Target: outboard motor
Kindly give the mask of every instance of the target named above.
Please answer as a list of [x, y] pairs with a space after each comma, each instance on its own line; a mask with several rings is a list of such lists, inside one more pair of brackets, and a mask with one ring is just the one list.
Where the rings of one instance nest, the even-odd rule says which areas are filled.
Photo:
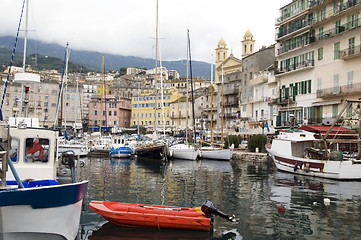
[[206, 216], [210, 216], [214, 214], [219, 216], [223, 218], [232, 222], [236, 222], [236, 218], [234, 214], [231, 215], [233, 216], [230, 216], [216, 209], [216, 208], [213, 203], [207, 200], [202, 204], [201, 209], [204, 214], [206, 214]]

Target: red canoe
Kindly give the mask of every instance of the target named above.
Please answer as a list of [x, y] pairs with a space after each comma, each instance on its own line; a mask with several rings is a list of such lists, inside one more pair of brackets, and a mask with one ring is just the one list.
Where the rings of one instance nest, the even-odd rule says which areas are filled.
[[96, 213], [101, 215], [110, 222], [121, 226], [134, 227], [145, 227], [163, 229], [163, 228], [174, 229], [209, 231], [213, 223], [212, 218], [208, 217], [198, 208], [173, 207], [169, 206], [164, 206], [140, 204], [100, 201], [91, 201], [89, 204], [89, 208]]

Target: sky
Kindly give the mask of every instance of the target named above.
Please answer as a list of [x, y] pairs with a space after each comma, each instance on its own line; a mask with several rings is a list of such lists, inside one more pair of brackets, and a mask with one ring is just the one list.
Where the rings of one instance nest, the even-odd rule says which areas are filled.
[[[63, 45], [65, 46], [68, 41], [71, 49], [95, 51], [112, 54], [148, 58], [155, 58], [156, 14], [156, 0], [29, 0], [28, 30], [28, 38]], [[158, 0], [159, 42], [159, 57], [163, 60], [173, 60], [186, 59], [187, 39], [187, 29], [189, 29], [192, 60], [214, 62], [215, 50], [220, 39], [224, 39], [230, 52], [232, 51], [235, 57], [241, 59], [241, 42], [245, 33], [249, 29], [255, 38], [255, 50], [260, 49], [263, 45], [268, 46], [275, 43], [275, 21], [280, 15], [279, 9], [293, 0]], [[11, 36], [15, 38], [19, 22], [23, 0], [0, 0], [0, 36]], [[25, 30], [25, 15], [20, 29]], [[23, 30], [19, 36], [24, 37]]]

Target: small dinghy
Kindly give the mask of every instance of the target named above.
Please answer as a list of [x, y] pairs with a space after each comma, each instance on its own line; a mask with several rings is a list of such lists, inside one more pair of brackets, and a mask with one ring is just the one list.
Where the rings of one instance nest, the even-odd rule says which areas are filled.
[[207, 201], [203, 203], [202, 207], [193, 208], [153, 205], [115, 202], [99, 201], [91, 201], [89, 205], [91, 210], [103, 216], [108, 221], [117, 225], [129, 227], [145, 227], [163, 229], [181, 229], [186, 230], [209, 231], [213, 224], [213, 215], [215, 214], [232, 221], [236, 221], [235, 216], [229, 216], [217, 210], [211, 202]]

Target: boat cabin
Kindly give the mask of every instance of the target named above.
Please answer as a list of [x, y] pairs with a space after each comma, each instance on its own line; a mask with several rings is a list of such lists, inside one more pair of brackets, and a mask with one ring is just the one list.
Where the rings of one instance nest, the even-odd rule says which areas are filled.
[[[11, 160], [21, 180], [29, 179], [34, 180], [56, 180], [57, 158], [57, 142], [58, 132], [44, 129], [10, 127], [10, 139], [9, 160]], [[2, 150], [6, 151], [8, 146], [7, 137], [7, 126], [0, 125], [0, 143]], [[9, 168], [7, 175], [7, 180], [14, 180], [15, 178]]]
[[272, 144], [272, 150], [281, 153], [286, 156], [292, 156], [302, 158], [304, 157], [306, 148], [312, 148], [315, 141], [321, 141], [315, 138], [315, 133], [299, 130], [281, 130], [277, 138], [273, 139]]

